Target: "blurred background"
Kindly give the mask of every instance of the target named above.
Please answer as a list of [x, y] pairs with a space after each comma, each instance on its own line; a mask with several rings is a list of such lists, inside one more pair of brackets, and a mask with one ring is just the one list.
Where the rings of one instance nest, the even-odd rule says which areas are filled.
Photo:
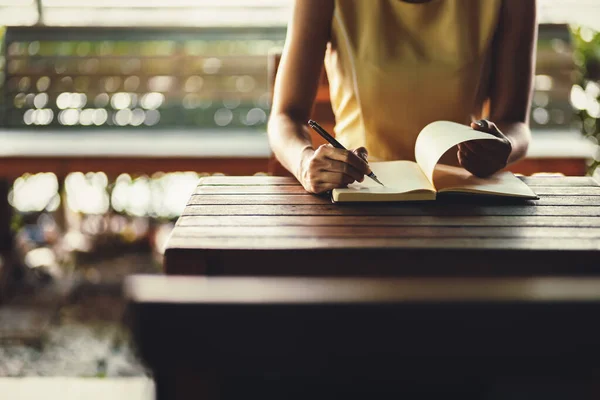
[[[269, 172], [269, 151], [265, 131], [270, 105], [270, 85], [273, 75], [273, 58], [282, 48], [292, 0], [172, 0], [168, 2], [153, 0], [0, 0], [0, 196], [6, 205], [0, 211], [2, 254], [0, 273], [0, 376], [84, 376], [89, 377], [146, 376], [132, 350], [122, 323], [124, 305], [120, 295], [122, 277], [135, 272], [160, 273], [163, 245], [200, 176], [223, 173], [248, 175]], [[531, 122], [537, 151], [548, 163], [530, 173], [598, 174], [600, 161], [600, 3], [596, 0], [539, 0], [540, 35]]]

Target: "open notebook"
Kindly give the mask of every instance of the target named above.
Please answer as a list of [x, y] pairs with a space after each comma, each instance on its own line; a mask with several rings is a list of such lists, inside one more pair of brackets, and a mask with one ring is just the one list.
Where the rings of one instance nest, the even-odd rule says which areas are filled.
[[395, 161], [370, 163], [371, 168], [385, 187], [367, 178], [363, 182], [350, 185], [346, 188], [332, 190], [332, 201], [337, 202], [415, 201], [428, 200], [435, 200], [437, 193], [446, 192], [489, 195], [530, 199], [537, 199], [536, 194], [523, 182], [510, 172], [499, 172], [485, 179], [476, 177], [462, 168], [438, 164], [439, 159], [447, 150], [460, 143], [472, 140], [498, 140], [492, 135], [474, 130], [464, 125], [446, 121], [437, 121], [426, 126], [418, 136], [415, 147], [415, 161]]

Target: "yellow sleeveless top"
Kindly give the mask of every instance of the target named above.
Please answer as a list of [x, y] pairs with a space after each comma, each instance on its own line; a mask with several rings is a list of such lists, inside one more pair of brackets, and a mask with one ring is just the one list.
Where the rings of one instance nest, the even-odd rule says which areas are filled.
[[428, 123], [438, 120], [447, 120], [467, 124], [474, 118], [482, 118], [482, 111], [488, 88], [490, 50], [502, 0], [432, 0], [426, 3], [409, 3], [399, 0], [336, 0], [331, 41], [326, 54], [325, 64], [330, 84], [331, 103], [336, 119], [335, 133], [338, 139], [349, 148], [364, 146], [368, 149], [370, 160], [414, 160], [414, 144], [419, 133]]

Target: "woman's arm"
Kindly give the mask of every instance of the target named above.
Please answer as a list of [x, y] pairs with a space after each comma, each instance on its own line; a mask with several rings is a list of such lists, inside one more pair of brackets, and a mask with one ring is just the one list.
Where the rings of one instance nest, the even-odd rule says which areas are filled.
[[334, 0], [296, 0], [275, 84], [272, 110], [268, 126], [268, 133], [270, 145], [275, 155], [284, 167], [294, 174], [308, 192], [319, 193], [357, 181], [362, 181], [364, 174], [370, 172], [366, 163], [359, 155], [366, 153], [361, 149], [360, 153], [336, 149], [331, 146], [322, 146], [314, 151], [306, 123], [309, 117], [317, 91], [327, 44], [331, 34], [331, 25], [334, 9]]
[[500, 141], [474, 141], [460, 145], [458, 154], [460, 163], [473, 174], [480, 176], [487, 176], [524, 157], [530, 141], [529, 115], [532, 93], [532, 84], [535, 71], [535, 64], [537, 37], [536, 0], [503, 0], [499, 22], [493, 44], [490, 102], [490, 120], [471, 124], [474, 129], [491, 133], [498, 137]]

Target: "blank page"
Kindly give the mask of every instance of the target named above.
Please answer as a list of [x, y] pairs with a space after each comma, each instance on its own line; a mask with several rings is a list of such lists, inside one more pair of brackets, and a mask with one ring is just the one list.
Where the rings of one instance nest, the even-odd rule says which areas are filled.
[[[384, 201], [407, 200], [430, 200], [435, 198], [435, 190], [433, 186], [426, 177], [415, 162], [409, 161], [392, 161], [388, 162], [379, 162], [371, 163], [370, 166], [379, 179], [386, 186], [382, 186], [365, 176], [365, 180], [361, 183], [350, 184], [347, 188], [333, 190], [333, 197], [334, 201]], [[393, 196], [400, 194], [409, 194], [410, 192], [416, 196]]]
[[462, 168], [440, 164], [435, 167], [434, 174], [434, 183], [438, 192], [475, 193], [514, 197], [536, 199], [536, 194], [522, 181], [510, 172], [500, 172], [495, 174], [488, 178], [478, 178]]

